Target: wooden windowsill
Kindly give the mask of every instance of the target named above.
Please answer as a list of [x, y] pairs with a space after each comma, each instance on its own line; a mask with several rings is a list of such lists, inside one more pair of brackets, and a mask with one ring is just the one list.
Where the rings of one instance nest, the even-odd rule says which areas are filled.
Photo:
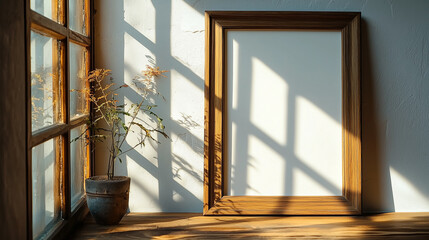
[[385, 238], [410, 239], [429, 239], [429, 212], [424, 213], [388, 213], [359, 216], [204, 216], [200, 213], [133, 213], [126, 215], [118, 226], [103, 226], [97, 225], [89, 214], [81, 227], [74, 234], [74, 239], [96, 239], [100, 238], [117, 239], [143, 239], [148, 238], [165, 239], [181, 239], [185, 238], [200, 239], [223, 239], [246, 238], [250, 239], [261, 238], [310, 238], [325, 239], [338, 238], [381, 239]]

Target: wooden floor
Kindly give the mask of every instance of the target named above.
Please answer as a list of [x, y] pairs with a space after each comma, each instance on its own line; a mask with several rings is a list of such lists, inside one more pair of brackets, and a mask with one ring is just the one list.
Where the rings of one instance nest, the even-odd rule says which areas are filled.
[[320, 239], [420, 239], [429, 239], [429, 213], [390, 213], [366, 216], [313, 216], [309, 217], [299, 216], [290, 217], [278, 216], [263, 217], [239, 216], [220, 217], [214, 216], [201, 216], [201, 214], [187, 213], [173, 213], [151, 214], [134, 213], [126, 215], [118, 226], [101, 226], [96, 224], [89, 214], [82, 226], [76, 231], [71, 239], [242, 239], [285, 239], [289, 238]]

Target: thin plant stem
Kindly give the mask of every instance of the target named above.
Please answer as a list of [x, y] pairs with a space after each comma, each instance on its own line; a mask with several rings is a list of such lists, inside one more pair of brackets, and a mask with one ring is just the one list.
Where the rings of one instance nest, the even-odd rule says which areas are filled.
[[[89, 100], [95, 105], [95, 116], [89, 119], [88, 127], [85, 132], [91, 128], [94, 134], [90, 136], [83, 133], [77, 138], [87, 138], [87, 140], [94, 142], [100, 141], [102, 142], [107, 139], [111, 140], [110, 144], [105, 145], [109, 150], [109, 154], [107, 170], [107, 176], [109, 180], [113, 179], [115, 174], [115, 162], [118, 157], [121, 162], [120, 156], [134, 149], [139, 145], [143, 145], [147, 137], [156, 142], [159, 142], [152, 137], [151, 133], [156, 132], [161, 133], [164, 137], [168, 138], [164, 131], [161, 118], [153, 112], [149, 110], [149, 116], [156, 116], [159, 126], [155, 128], [149, 127], [148, 123], [137, 117], [141, 110], [146, 114], [148, 109], [142, 109], [144, 102], [147, 100], [148, 92], [158, 94], [155, 89], [153, 84], [153, 79], [158, 76], [163, 76], [162, 73], [167, 71], [162, 71], [157, 68], [148, 66], [141, 76], [145, 82], [151, 85], [144, 85], [141, 96], [142, 98], [137, 105], [133, 105], [128, 109], [125, 108], [125, 104], [118, 106], [115, 97], [117, 95], [116, 91], [123, 87], [129, 87], [125, 84], [116, 88], [110, 88], [115, 84], [113, 83], [103, 85], [103, 81], [106, 76], [110, 75], [110, 70], [102, 69], [97, 69], [91, 72], [87, 80], [95, 83], [91, 85], [91, 89], [79, 90], [71, 90], [74, 91], [85, 91]], [[138, 143], [125, 151], [120, 151], [130, 131], [134, 124], [138, 126], [146, 133]], [[108, 126], [105, 128], [96, 126], [103, 122]], [[126, 116], [131, 116], [130, 121], [126, 121]], [[121, 114], [124, 115], [122, 119]], [[99, 95], [96, 94], [98, 91]]]

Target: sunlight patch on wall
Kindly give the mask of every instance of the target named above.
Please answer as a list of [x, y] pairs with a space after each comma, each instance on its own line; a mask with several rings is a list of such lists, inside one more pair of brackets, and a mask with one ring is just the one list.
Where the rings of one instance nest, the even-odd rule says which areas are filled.
[[172, 20], [171, 25], [176, 28], [178, 24], [180, 32], [189, 32], [204, 31], [204, 15], [203, 15], [192, 7], [187, 4], [186, 1], [171, 1], [172, 5], [172, 9], [176, 9], [172, 13]]
[[316, 173], [336, 188], [338, 191], [333, 193], [311, 180], [317, 178], [306, 172], [307, 176], [303, 175], [299, 175], [295, 182], [307, 182], [306, 186], [299, 189], [300, 195], [316, 195], [320, 196], [329, 195], [341, 195], [342, 185], [342, 125], [334, 120], [317, 106], [302, 96], [296, 96], [295, 134], [295, 153], [300, 161], [309, 167], [315, 170]]
[[132, 83], [132, 79], [143, 70], [145, 69], [146, 65], [151, 65], [150, 61], [155, 62], [155, 58], [151, 51], [136, 39], [128, 33], [126, 31], [124, 34], [124, 67], [123, 71], [124, 71], [123, 79], [122, 76], [117, 76], [122, 79], [117, 79], [117, 83], [123, 80], [129, 85]]
[[[144, 161], [144, 159], [140, 160], [138, 158], [126, 157], [126, 161], [128, 174], [127, 176], [131, 177], [130, 195], [129, 202], [129, 207], [131, 212], [157, 212], [161, 210], [159, 203], [159, 180], [157, 179], [158, 171], [153, 172], [152, 174], [143, 167], [140, 161]], [[146, 199], [146, 204], [141, 205], [141, 199]]]
[[229, 83], [228, 90], [228, 97], [229, 103], [228, 107], [234, 110], [237, 110], [238, 108], [239, 85], [238, 81], [239, 77], [238, 72], [238, 67], [240, 63], [239, 53], [240, 49], [240, 46], [237, 40], [229, 36], [228, 41], [229, 45], [231, 45], [231, 40], [229, 39], [232, 39], [232, 48], [228, 46], [228, 60], [229, 58], [230, 60], [232, 56], [232, 61], [228, 61], [228, 85]]
[[198, 187], [202, 182], [203, 177], [203, 172], [201, 168], [195, 168], [194, 164], [202, 163], [198, 160], [202, 154], [203, 148], [203, 143], [199, 140], [192, 134], [186, 131], [181, 132], [183, 133], [171, 133], [172, 147], [172, 162], [173, 178], [179, 183], [183, 186], [187, 186], [189, 187], [193, 184], [198, 184]]
[[[203, 89], [204, 67], [204, 58], [205, 48], [204, 44], [205, 38], [205, 33], [204, 16], [186, 3], [186, 1], [171, 1], [172, 9], [170, 23], [163, 23], [166, 25], [166, 29], [161, 30], [169, 39], [170, 47], [171, 45], [170, 53], [174, 60], [172, 62], [172, 67], [174, 68], [195, 84], [199, 86], [199, 88]], [[194, 44], [196, 43], [202, 43], [200, 44]]]
[[[287, 82], [258, 58], [252, 57], [252, 77], [250, 107], [250, 120], [257, 128], [265, 133], [274, 141], [281, 145], [285, 146], [287, 143], [287, 101], [289, 88]], [[277, 105], [274, 111], [273, 105]], [[239, 91], [238, 87], [233, 90]]]
[[[252, 135], [251, 135], [246, 139], [242, 139], [239, 141], [248, 141], [249, 147], [247, 161], [235, 161], [236, 158], [232, 158], [230, 169], [230, 174], [229, 195], [234, 196], [246, 195], [247, 196], [283, 196], [285, 192], [284, 176], [287, 163], [282, 155], [281, 155], [257, 137]], [[232, 153], [234, 156], [234, 151]]]
[[[404, 176], [392, 167], [390, 167], [390, 172], [391, 180], [393, 188], [392, 189], [395, 209], [407, 209], [407, 212], [413, 211], [418, 212], [422, 212], [429, 208], [429, 198], [422, 193], [419, 189]], [[407, 198], [401, 198], [397, 196], [407, 196]]]
[[[170, 81], [172, 91], [170, 92], [171, 114], [171, 118], [177, 120], [184, 128], [188, 128], [189, 131], [195, 135], [195, 137], [201, 141], [203, 141], [203, 128], [202, 124], [204, 115], [196, 114], [204, 110], [204, 101], [201, 100], [204, 99], [204, 94], [203, 90], [199, 88], [194, 84], [186, 77], [174, 69], [172, 69], [168, 74], [170, 78], [167, 80]], [[191, 92], [193, 96], [200, 96], [191, 98], [188, 97]]]
[[[156, 43], [156, 12], [151, 0], [128, 0], [126, 5], [124, 3], [124, 18], [125, 22], [132, 26], [137, 33], [142, 35], [153, 43]], [[142, 16], [144, 16], [144, 21], [142, 21]]]
[[[292, 174], [292, 180], [291, 195], [294, 196], [341, 196], [342, 194], [341, 183], [341, 179], [332, 179], [334, 178], [328, 179], [320, 169], [311, 169], [315, 172], [323, 176], [323, 183], [318, 176], [316, 177], [310, 173], [299, 167], [294, 167]], [[339, 175], [332, 171], [333, 175]]]

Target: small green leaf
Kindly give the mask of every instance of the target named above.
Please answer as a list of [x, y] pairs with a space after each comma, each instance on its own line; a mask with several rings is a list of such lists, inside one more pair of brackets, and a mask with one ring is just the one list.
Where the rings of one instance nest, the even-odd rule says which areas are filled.
[[169, 137], [165, 132], [161, 131], [156, 130], [158, 131], [157, 132], [161, 134], [161, 136], [162, 134], [164, 138], [168, 139]]
[[123, 111], [116, 111], [116, 113], [121, 114], [128, 115], [126, 116], [130, 116], [132, 115], [127, 112]]
[[128, 131], [128, 127], [126, 126], [124, 122], [121, 121], [122, 127], [124, 130], [124, 131]]

